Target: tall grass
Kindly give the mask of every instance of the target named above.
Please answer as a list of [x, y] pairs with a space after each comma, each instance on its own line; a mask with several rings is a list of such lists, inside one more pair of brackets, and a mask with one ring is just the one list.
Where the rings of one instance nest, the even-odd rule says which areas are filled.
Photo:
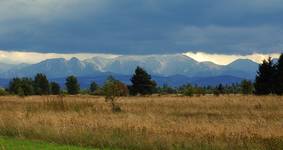
[[0, 135], [4, 136], [19, 137], [30, 139], [36, 139], [63, 144], [103, 148], [138, 149], [249, 149], [283, 149], [283, 98], [276, 96], [266, 96], [262, 97], [250, 96], [225, 96], [215, 97], [211, 96], [193, 97], [178, 97], [172, 96], [150, 97], [126, 97], [119, 101], [119, 105], [122, 109], [122, 113], [112, 113], [111, 106], [105, 102], [104, 97], [84, 96], [50, 96], [40, 97], [35, 96], [22, 98], [16, 97], [1, 97], [0, 104]]

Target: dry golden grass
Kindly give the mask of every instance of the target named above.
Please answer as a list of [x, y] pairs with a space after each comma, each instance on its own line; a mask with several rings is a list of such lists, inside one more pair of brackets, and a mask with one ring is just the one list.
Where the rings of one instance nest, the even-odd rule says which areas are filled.
[[159, 96], [145, 97], [127, 97], [123, 98], [118, 102], [122, 109], [122, 113], [112, 113], [110, 104], [106, 103], [103, 97], [87, 96], [68, 96], [64, 97], [52, 96], [47, 96], [43, 97], [37, 96], [21, 98], [17, 97], [0, 97], [0, 135], [44, 140], [58, 143], [84, 146], [116, 148], [127, 149], [283, 149], [283, 97], [275, 96], [264, 96], [262, 97], [233, 95], [216, 97], [212, 96], [194, 97]]

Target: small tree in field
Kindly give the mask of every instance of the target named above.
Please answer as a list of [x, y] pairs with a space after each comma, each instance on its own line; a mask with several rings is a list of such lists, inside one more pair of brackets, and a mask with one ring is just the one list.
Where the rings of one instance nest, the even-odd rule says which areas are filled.
[[252, 82], [247, 80], [243, 80], [241, 83], [241, 88], [242, 94], [247, 95], [254, 93], [253, 92], [253, 86]]
[[74, 95], [78, 94], [80, 90], [80, 86], [76, 77], [74, 76], [69, 76], [66, 80], [65, 87], [66, 85], [67, 91], [68, 93], [72, 95]]
[[121, 110], [120, 106], [117, 105], [116, 102], [117, 101], [119, 97], [123, 96], [127, 96], [128, 94], [128, 89], [126, 85], [121, 82], [117, 80], [112, 77], [109, 77], [107, 81], [105, 83], [103, 89], [105, 97], [106, 102], [110, 102], [110, 103], [112, 107], [112, 111], [115, 112], [120, 112]]

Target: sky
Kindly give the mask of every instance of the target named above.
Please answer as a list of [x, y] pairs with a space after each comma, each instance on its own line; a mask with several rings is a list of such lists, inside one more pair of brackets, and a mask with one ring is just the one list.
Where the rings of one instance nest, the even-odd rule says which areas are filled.
[[187, 0], [85, 0], [0, 0], [0, 49], [8, 51], [25, 51], [55, 53], [102, 53], [125, 54], [153, 54], [195, 52], [244, 55], [256, 53], [279, 53], [283, 51], [283, 0]]

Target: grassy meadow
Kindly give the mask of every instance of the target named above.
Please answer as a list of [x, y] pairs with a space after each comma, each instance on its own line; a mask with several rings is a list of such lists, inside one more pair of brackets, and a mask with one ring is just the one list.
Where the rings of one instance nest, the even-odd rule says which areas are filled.
[[152, 149], [156, 150], [201, 149], [241, 149], [278, 150], [283, 149], [283, 97], [275, 96], [248, 96], [232, 95], [230, 96], [209, 96], [191, 97], [169, 96], [129, 97], [123, 97], [118, 100], [118, 104], [121, 106], [122, 112], [116, 113], [112, 113], [110, 104], [105, 102], [104, 97], [88, 96], [33, 96], [24, 98], [13, 96], [0, 97], [0, 136], [15, 139], [37, 140], [64, 145], [79, 147], [106, 149], [137, 149], [148, 150]]

